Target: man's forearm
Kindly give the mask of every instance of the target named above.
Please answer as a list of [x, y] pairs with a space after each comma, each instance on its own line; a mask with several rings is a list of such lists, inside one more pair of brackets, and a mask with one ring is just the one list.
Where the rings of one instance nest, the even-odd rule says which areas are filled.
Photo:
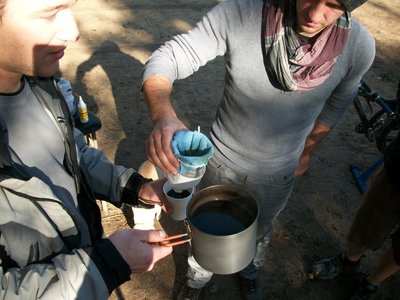
[[170, 97], [171, 89], [172, 89], [170, 81], [165, 77], [156, 75], [146, 79], [143, 85], [143, 89], [144, 95], [153, 123], [162, 118], [170, 116], [176, 118], [176, 114], [172, 106]]

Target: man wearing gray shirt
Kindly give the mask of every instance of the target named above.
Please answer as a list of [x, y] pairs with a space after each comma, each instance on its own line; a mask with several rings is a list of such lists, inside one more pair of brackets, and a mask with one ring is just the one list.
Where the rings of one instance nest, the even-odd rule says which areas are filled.
[[[351, 18], [350, 12], [366, 1], [320, 0], [316, 1], [304, 0], [226, 0], [208, 12], [196, 26], [187, 33], [176, 36], [153, 53], [146, 64], [143, 73], [143, 89], [154, 126], [147, 143], [148, 158], [166, 173], [176, 174], [179, 163], [170, 148], [170, 142], [175, 132], [188, 129], [178, 118], [171, 104], [171, 91], [174, 80], [188, 77], [217, 56], [225, 56], [225, 82], [223, 95], [210, 134], [216, 152], [208, 165], [200, 187], [216, 184], [236, 183], [256, 196], [260, 208], [258, 224], [257, 251], [251, 264], [241, 272], [245, 299], [259, 299], [257, 288], [257, 269], [263, 266], [266, 247], [269, 241], [274, 219], [285, 206], [293, 187], [294, 177], [302, 174], [307, 170], [310, 156], [322, 139], [338, 121], [356, 95], [360, 79], [371, 65], [375, 54], [375, 47], [373, 39], [364, 27]], [[197, 299], [201, 288], [210, 280], [212, 273], [205, 270], [190, 256], [189, 261], [188, 281], [179, 297], [183, 299]]]

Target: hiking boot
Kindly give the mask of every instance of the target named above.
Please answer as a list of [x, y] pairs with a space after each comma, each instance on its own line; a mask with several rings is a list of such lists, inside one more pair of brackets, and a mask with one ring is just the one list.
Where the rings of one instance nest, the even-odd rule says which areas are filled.
[[374, 299], [374, 297], [378, 289], [378, 286], [375, 285], [368, 282], [368, 281], [365, 276], [361, 281], [354, 295], [350, 300], [367, 300]]
[[193, 288], [187, 285], [187, 283], [185, 283], [181, 289], [177, 297], [177, 300], [198, 300], [200, 296], [202, 289], [200, 288]]
[[259, 294], [258, 296], [257, 282], [257, 278], [253, 279], [248, 279], [241, 277], [241, 290], [243, 298], [243, 299], [248, 300], [256, 300], [260, 299]]
[[343, 251], [337, 255], [331, 257], [320, 261], [313, 265], [313, 270], [312, 274], [317, 278], [325, 280], [334, 278], [342, 273], [352, 273], [359, 272], [361, 268], [361, 260], [353, 264], [345, 260], [345, 255]]
[[161, 212], [161, 207], [158, 205], [154, 205], [154, 208], [135, 207], [132, 207], [134, 224], [135, 224], [133, 228], [135, 229], [148, 230], [154, 230], [155, 228], [155, 220], [159, 220], [159, 216]]

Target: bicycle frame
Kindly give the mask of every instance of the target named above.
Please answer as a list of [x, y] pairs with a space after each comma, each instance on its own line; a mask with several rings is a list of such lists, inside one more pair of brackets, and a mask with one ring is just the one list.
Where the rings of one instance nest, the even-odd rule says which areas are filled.
[[[382, 97], [368, 86], [365, 81], [361, 80], [360, 83], [358, 93], [353, 102], [361, 122], [355, 127], [355, 131], [360, 134], [364, 134], [370, 142], [375, 142], [378, 149], [383, 153], [388, 145], [394, 137], [394, 132], [400, 130], [400, 81], [396, 99], [386, 99]], [[369, 111], [368, 113], [364, 108], [367, 104]]]
[[[376, 91], [372, 90], [364, 81], [361, 81], [359, 87], [358, 93], [353, 102], [361, 121], [355, 128], [355, 131], [360, 134], [364, 134], [370, 142], [375, 142], [377, 147], [381, 153], [384, 153], [389, 144], [397, 135], [398, 130], [400, 130], [400, 81], [398, 86], [397, 97], [394, 99], [385, 99], [379, 95]], [[365, 193], [367, 186], [367, 182], [369, 178], [383, 163], [383, 154], [379, 159], [365, 170], [363, 171], [353, 165], [349, 166], [358, 187], [361, 193]], [[366, 104], [369, 108], [368, 116], [362, 104]], [[377, 111], [373, 109], [373, 103], [379, 109]], [[361, 100], [365, 98], [365, 102]]]

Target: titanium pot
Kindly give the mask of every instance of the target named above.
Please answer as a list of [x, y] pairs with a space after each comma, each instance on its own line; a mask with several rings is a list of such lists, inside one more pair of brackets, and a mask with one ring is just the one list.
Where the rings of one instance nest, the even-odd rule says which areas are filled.
[[238, 186], [232, 185], [214, 185], [201, 190], [193, 196], [186, 209], [187, 219], [191, 232], [191, 244], [193, 256], [200, 266], [213, 273], [222, 275], [235, 273], [245, 268], [252, 260], [255, 254], [256, 248], [257, 223], [258, 217], [258, 204], [253, 196]]

